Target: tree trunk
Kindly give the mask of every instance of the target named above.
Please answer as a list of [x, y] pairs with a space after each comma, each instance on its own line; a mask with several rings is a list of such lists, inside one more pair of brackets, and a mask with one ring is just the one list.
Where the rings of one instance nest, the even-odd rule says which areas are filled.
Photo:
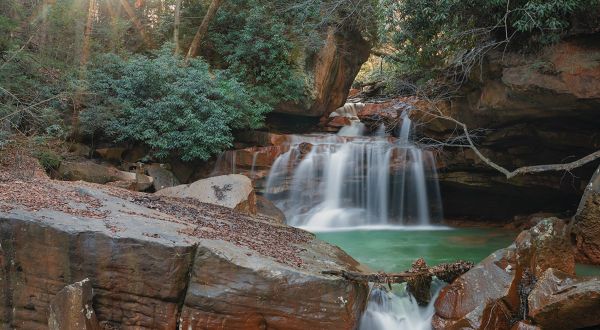
[[[89, 0], [87, 11], [87, 18], [84, 30], [82, 47], [80, 60], [79, 79], [81, 81], [86, 79], [86, 69], [90, 54], [91, 35], [93, 30], [94, 17], [96, 13], [96, 0]], [[77, 137], [79, 133], [79, 113], [81, 109], [82, 100], [84, 91], [82, 86], [79, 86], [75, 93], [73, 103], [73, 111], [71, 125], [72, 123], [72, 136]]]
[[175, 6], [174, 29], [173, 35], [175, 46], [175, 54], [179, 54], [180, 52], [179, 36], [180, 22], [180, 16], [181, 4], [182, 0], [176, 0]]
[[41, 10], [41, 23], [39, 35], [40, 35], [39, 40], [39, 44], [38, 46], [42, 53], [46, 55], [46, 47], [48, 40], [48, 26], [49, 24], [48, 17], [50, 9], [50, 4], [48, 0], [43, 0]]
[[119, 24], [121, 19], [122, 11], [122, 6], [118, 0], [110, 0], [106, 1], [106, 6], [110, 17], [111, 24], [110, 40], [110, 47], [112, 52], [116, 53], [119, 47], [120, 43], [120, 29]]
[[196, 33], [187, 53], [186, 60], [197, 56], [198, 54], [199, 47], [202, 41], [208, 30], [208, 26], [216, 14], [223, 1], [224, 0], [212, 0], [207, 12], [202, 21]]
[[87, 18], [84, 32], [82, 50], [80, 61], [80, 66], [84, 71], [89, 59], [90, 53], [91, 33], [92, 35], [94, 15], [96, 14], [96, 0], [89, 0]]

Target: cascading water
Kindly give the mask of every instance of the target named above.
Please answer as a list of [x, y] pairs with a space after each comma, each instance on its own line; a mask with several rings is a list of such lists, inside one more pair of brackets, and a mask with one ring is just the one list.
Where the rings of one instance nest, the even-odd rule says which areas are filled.
[[[408, 225], [425, 227], [441, 219], [441, 201], [436, 172], [435, 160], [432, 152], [421, 149], [411, 141], [411, 121], [405, 114], [397, 138], [386, 136], [383, 126], [372, 136], [364, 136], [365, 126], [357, 121], [341, 129], [338, 135], [315, 135], [293, 136], [288, 150], [276, 159], [267, 180], [266, 189], [267, 195], [286, 215], [288, 224], [314, 231], [367, 228], [371, 229], [392, 226], [397, 228]], [[420, 307], [404, 289], [394, 293], [378, 288], [372, 288], [367, 308], [361, 319], [360, 330], [408, 329], [413, 330], [430, 329], [433, 312], [433, 303], [426, 307]]]
[[272, 166], [266, 185], [267, 194], [287, 216], [288, 224], [313, 230], [326, 230], [330, 229], [411, 225], [428, 226], [441, 218], [441, 206], [433, 154], [416, 146], [410, 139], [411, 121], [406, 115], [397, 138], [383, 135], [383, 130], [375, 136], [364, 136], [364, 127], [359, 121], [343, 128], [338, 135], [315, 135], [293, 136], [288, 151], [279, 156]]
[[360, 330], [395, 330], [399, 329], [414, 330], [427, 330], [431, 329], [431, 320], [434, 314], [434, 303], [443, 283], [437, 280], [432, 283], [433, 296], [430, 303], [426, 306], [422, 307], [418, 305], [414, 298], [409, 295], [403, 287], [399, 292], [393, 293], [384, 288], [372, 287], [367, 308], [361, 319], [360, 326]]

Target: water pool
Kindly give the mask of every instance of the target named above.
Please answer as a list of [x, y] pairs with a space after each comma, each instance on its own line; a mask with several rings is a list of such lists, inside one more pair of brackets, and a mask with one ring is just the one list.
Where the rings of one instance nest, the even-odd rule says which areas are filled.
[[318, 238], [338, 246], [358, 261], [366, 265], [375, 271], [398, 272], [409, 269], [413, 261], [422, 256], [430, 266], [461, 259], [477, 263], [496, 250], [509, 246], [518, 234], [518, 232], [495, 228], [464, 228], [454, 229], [442, 228], [438, 229], [412, 230], [407, 228], [402, 230], [360, 230], [316, 233]]

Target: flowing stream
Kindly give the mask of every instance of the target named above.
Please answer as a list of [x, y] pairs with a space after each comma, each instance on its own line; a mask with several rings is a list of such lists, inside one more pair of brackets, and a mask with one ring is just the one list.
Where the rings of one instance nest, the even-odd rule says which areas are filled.
[[[375, 271], [400, 272], [409, 268], [416, 257], [422, 257], [431, 265], [463, 259], [474, 262], [480, 261], [494, 251], [511, 244], [517, 233], [496, 228], [492, 229], [442, 229], [435, 230], [406, 228], [402, 230], [372, 230], [334, 231], [317, 233], [317, 237], [340, 247], [356, 259]], [[404, 285], [394, 285], [392, 293], [377, 289], [372, 290], [369, 303], [360, 323], [360, 330], [390, 330], [394, 329], [421, 330], [431, 329], [431, 319], [434, 313], [433, 303], [421, 308], [407, 293]], [[444, 283], [435, 280], [432, 289], [434, 300]]]
[[[376, 271], [399, 272], [410, 268], [415, 259], [422, 257], [431, 265], [463, 259], [478, 262], [495, 250], [507, 246], [514, 237], [513, 233], [500, 234], [496, 231], [453, 229], [437, 225], [442, 217], [441, 199], [437, 178], [434, 154], [430, 151], [422, 149], [412, 140], [412, 122], [405, 115], [395, 137], [385, 134], [383, 127], [373, 134], [366, 135], [363, 124], [357, 121], [341, 129], [338, 134], [316, 134], [292, 136], [288, 148], [273, 163], [266, 184], [266, 195], [285, 213], [288, 224], [316, 232], [321, 239], [339, 246], [362, 263]], [[432, 302], [427, 306], [419, 306], [407, 292], [404, 285], [394, 285], [392, 292], [382, 287], [372, 287], [367, 308], [361, 319], [360, 330], [387, 330], [396, 329], [425, 330], [431, 328], [431, 319], [434, 313], [433, 302], [443, 284], [436, 279], [432, 288]]]
[[[338, 135], [320, 134], [293, 136], [288, 150], [277, 158], [272, 167], [266, 185], [267, 196], [286, 214], [288, 224], [316, 232], [351, 233], [357, 230], [383, 230], [383, 234], [405, 229], [416, 230], [436, 229], [432, 226], [442, 218], [441, 199], [437, 179], [435, 159], [432, 152], [419, 148], [411, 139], [411, 120], [405, 115], [395, 138], [385, 134], [383, 127], [374, 134], [366, 137], [363, 124], [357, 121], [341, 129]], [[393, 292], [377, 287], [372, 288], [367, 309], [361, 319], [360, 329], [430, 329], [433, 312], [433, 303], [426, 307], [419, 307], [402, 286], [396, 286]], [[381, 255], [387, 253], [398, 256], [395, 251], [380, 251]], [[432, 294], [436, 295], [441, 285], [435, 285]], [[421, 255], [412, 253], [411, 258], [415, 259]]]

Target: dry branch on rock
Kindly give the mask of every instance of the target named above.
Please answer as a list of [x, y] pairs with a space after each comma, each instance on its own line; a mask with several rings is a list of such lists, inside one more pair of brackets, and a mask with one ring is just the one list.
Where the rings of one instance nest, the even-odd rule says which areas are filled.
[[399, 273], [387, 273], [383, 272], [375, 273], [370, 273], [352, 272], [340, 270], [327, 270], [322, 272], [323, 274], [328, 275], [340, 276], [353, 281], [363, 281], [379, 283], [403, 283], [413, 278], [421, 276], [434, 276], [446, 282], [451, 282], [455, 279], [469, 270], [473, 267], [473, 263], [466, 261], [458, 261], [454, 263], [445, 263], [422, 270], [414, 271], [413, 269]]
[[375, 273], [365, 273], [340, 270], [329, 270], [321, 272], [326, 275], [330, 275], [339, 276], [351, 281], [364, 282], [372, 282], [378, 284], [387, 284], [391, 289], [391, 284], [407, 282], [409, 291], [416, 299], [420, 305], [426, 305], [431, 299], [430, 291], [431, 281], [434, 276], [443, 281], [450, 283], [471, 269], [475, 265], [471, 262], [461, 260], [453, 263], [446, 263], [431, 267], [428, 267], [423, 259], [419, 258], [413, 264], [411, 269], [407, 271], [399, 273], [387, 273], [383, 272]]

